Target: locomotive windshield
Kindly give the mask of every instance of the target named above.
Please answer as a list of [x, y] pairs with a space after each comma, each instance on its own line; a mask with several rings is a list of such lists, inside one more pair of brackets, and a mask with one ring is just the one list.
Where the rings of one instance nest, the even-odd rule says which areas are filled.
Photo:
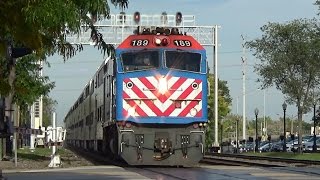
[[121, 59], [123, 67], [123, 70], [126, 72], [130, 71], [145, 70], [149, 69], [158, 68], [159, 66], [159, 52], [157, 51], [135, 51], [137, 52], [132, 51], [134, 52], [126, 52], [121, 55]]
[[200, 72], [201, 54], [197, 53], [180, 51], [166, 51], [165, 56], [166, 63], [166, 67], [169, 68], [183, 70], [196, 72]]

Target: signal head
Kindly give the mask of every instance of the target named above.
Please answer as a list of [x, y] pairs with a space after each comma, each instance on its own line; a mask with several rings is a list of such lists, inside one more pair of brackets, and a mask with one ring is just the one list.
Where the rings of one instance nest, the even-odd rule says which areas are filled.
[[181, 12], [177, 12], [176, 15], [176, 25], [180, 25], [182, 21], [182, 13]]
[[134, 20], [135, 23], [138, 24], [140, 23], [141, 16], [140, 18], [140, 12], [136, 11], [138, 12], [135, 12], [133, 16]]

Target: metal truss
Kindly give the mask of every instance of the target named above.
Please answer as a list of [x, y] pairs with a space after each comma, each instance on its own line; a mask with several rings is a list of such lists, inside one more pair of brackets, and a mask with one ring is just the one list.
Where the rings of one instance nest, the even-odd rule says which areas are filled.
[[[137, 24], [134, 20], [134, 15], [116, 14], [118, 15], [110, 15], [110, 19], [99, 18], [99, 20], [94, 24], [98, 31], [102, 34], [104, 41], [108, 44], [119, 45], [124, 39], [133, 34], [135, 30], [137, 30], [138, 26], [145, 27], [157, 27], [178, 28], [181, 32], [194, 37], [201, 45], [206, 46], [214, 46], [214, 33], [216, 26], [196, 26], [195, 16], [191, 15], [183, 15], [181, 23], [176, 23], [176, 15], [140, 15], [140, 22]], [[80, 35], [67, 36], [66, 40], [72, 44], [94, 45], [90, 38], [91, 30], [87, 26], [83, 25], [81, 28], [81, 32]]]

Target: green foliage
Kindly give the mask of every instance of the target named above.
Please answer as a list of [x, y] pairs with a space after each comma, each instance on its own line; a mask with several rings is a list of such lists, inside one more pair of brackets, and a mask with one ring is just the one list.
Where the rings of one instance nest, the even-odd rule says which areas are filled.
[[[83, 49], [81, 45], [72, 45], [65, 41], [65, 36], [71, 34], [79, 34], [81, 24], [87, 25], [92, 31], [92, 40], [96, 43], [97, 47], [108, 53], [112, 52], [113, 46], [109, 45], [105, 43], [102, 36], [93, 25], [96, 19], [109, 17], [110, 11], [108, 1], [104, 0], [4, 0], [0, 2], [0, 12], [2, 12], [2, 16], [0, 18], [0, 35], [0, 55], [5, 55], [5, 39], [12, 39], [15, 43], [34, 49], [38, 55], [58, 53], [62, 55], [66, 59], [71, 57]], [[128, 4], [128, 0], [113, 0], [110, 2], [116, 6], [127, 8]], [[91, 19], [86, 15], [91, 14]]]
[[[206, 146], [209, 147], [213, 143], [214, 133], [214, 106], [214, 80], [213, 75], [208, 75], [208, 80], [210, 84], [210, 94], [208, 98], [208, 123], [208, 127], [206, 133]], [[218, 84], [218, 114], [219, 118], [218, 119], [220, 120], [226, 116], [230, 111], [231, 102], [232, 100], [230, 96], [226, 81], [220, 81], [219, 79]]]
[[29, 55], [31, 56], [26, 56], [18, 60], [16, 67], [17, 69], [17, 77], [15, 83], [15, 102], [19, 105], [24, 104], [28, 104], [30, 105], [37, 99], [42, 95], [47, 95], [50, 91], [50, 90], [54, 88], [54, 83], [50, 82], [48, 82], [49, 80], [50, 79], [46, 76], [41, 76], [39, 72], [39, 71], [42, 67], [33, 55]]
[[43, 126], [46, 127], [50, 125], [51, 125], [51, 123], [52, 115], [55, 110], [56, 105], [58, 104], [56, 100], [54, 100], [47, 96], [44, 96], [43, 99]]
[[9, 93], [10, 89], [10, 87], [8, 81], [8, 75], [6, 70], [7, 66], [6, 60], [5, 58], [0, 56], [0, 95], [7, 95]]
[[275, 85], [277, 89], [287, 96], [287, 102], [291, 104], [296, 104], [299, 109], [301, 106], [301, 112], [309, 112], [313, 97], [310, 96], [311, 91], [319, 86], [320, 81], [320, 62], [319, 64], [320, 56], [320, 47], [319, 24], [317, 20], [299, 19], [284, 24], [276, 23], [269, 23], [261, 28], [262, 32], [264, 33], [260, 39], [256, 39], [247, 43], [247, 47], [254, 51], [254, 56], [261, 60], [261, 63], [255, 66], [255, 70], [260, 77], [259, 80], [264, 88]]

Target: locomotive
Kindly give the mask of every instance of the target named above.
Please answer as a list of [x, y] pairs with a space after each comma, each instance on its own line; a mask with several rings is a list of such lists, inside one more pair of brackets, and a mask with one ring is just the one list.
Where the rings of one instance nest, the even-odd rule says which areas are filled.
[[89, 150], [103, 152], [106, 156], [119, 157], [131, 165], [164, 165], [195, 166], [204, 156], [205, 131], [208, 116], [207, 109], [208, 84], [207, 77], [208, 68], [205, 49], [192, 37], [180, 32], [178, 28], [167, 28], [159, 27], [151, 29], [138, 27], [135, 33], [129, 36], [116, 48], [114, 58], [109, 57], [105, 60], [85, 87], [82, 93], [66, 115], [64, 122], [68, 130], [66, 138], [68, 145]]

